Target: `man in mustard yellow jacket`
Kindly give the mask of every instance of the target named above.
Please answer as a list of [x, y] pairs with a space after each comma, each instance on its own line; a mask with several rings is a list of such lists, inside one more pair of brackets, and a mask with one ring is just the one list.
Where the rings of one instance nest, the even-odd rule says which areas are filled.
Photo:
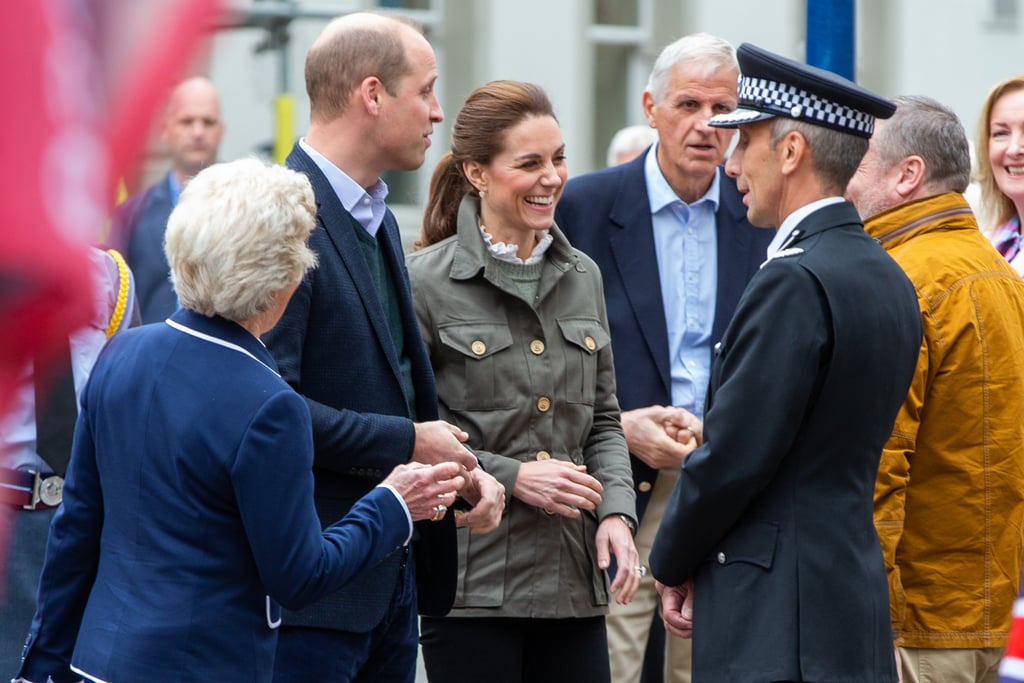
[[898, 98], [894, 117], [878, 123], [867, 154], [846, 191], [865, 221], [865, 228], [902, 267], [916, 288], [921, 310], [923, 341], [915, 376], [882, 455], [875, 495], [875, 519], [887, 566], [894, 633], [904, 681], [996, 681], [1020, 580], [1024, 515], [1024, 284], [982, 235], [962, 193], [969, 182], [970, 166], [967, 137], [954, 112], [927, 97]]

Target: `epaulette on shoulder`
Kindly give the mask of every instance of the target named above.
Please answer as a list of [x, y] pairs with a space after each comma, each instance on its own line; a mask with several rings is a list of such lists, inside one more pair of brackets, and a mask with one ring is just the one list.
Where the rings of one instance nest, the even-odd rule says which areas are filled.
[[784, 249], [777, 252], [764, 261], [759, 268], [762, 268], [773, 260], [798, 255], [804, 253], [804, 249], [797, 247], [792, 247], [790, 248]]

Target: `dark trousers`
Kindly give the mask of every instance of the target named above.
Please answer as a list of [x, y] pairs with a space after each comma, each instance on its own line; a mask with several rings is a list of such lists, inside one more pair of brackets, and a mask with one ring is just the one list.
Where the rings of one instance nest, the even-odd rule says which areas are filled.
[[274, 667], [273, 683], [415, 683], [417, 656], [417, 619], [413, 563], [409, 562], [402, 573], [391, 606], [380, 624], [368, 633], [361, 633], [282, 625], [280, 629]]
[[5, 506], [0, 512], [5, 518], [1, 523], [10, 524], [10, 534], [8, 548], [0, 548], [0, 632], [0, 680], [7, 680], [14, 677], [20, 668], [23, 647], [34, 615], [40, 574], [45, 556], [45, 549], [50, 525], [56, 509], [31, 511]]
[[430, 683], [465, 683], [469, 681], [485, 681], [489, 683], [610, 683], [607, 638], [604, 616], [578, 619], [532, 619], [473, 617], [421, 618], [420, 636], [425, 666]]

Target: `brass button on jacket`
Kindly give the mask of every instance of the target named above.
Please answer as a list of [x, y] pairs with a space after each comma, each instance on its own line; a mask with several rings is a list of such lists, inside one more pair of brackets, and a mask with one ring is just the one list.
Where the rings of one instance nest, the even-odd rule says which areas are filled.
[[483, 341], [477, 340], [472, 343], [470, 348], [472, 352], [477, 355], [483, 355], [487, 349], [486, 345]]
[[530, 349], [533, 354], [538, 355], [542, 354], [545, 350], [545, 345], [543, 341], [538, 339], [536, 339], [530, 342]]
[[536, 460], [540, 461], [549, 460], [551, 459], [551, 455], [548, 451], [544, 450], [539, 450], [536, 455]]
[[538, 398], [536, 404], [537, 409], [541, 412], [546, 412], [550, 409], [551, 405], [551, 400], [547, 397], [543, 396]]

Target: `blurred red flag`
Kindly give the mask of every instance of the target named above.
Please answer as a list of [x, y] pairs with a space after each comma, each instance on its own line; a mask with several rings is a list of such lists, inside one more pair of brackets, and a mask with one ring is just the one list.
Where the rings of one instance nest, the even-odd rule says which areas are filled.
[[[171, 88], [181, 76], [219, 12], [220, 0], [5, 0], [0, 3], [0, 22], [5, 34], [0, 44], [0, 72], [5, 94], [0, 135], [0, 216], [0, 415], [6, 413], [24, 364], [36, 351], [45, 355], [55, 349], [56, 342], [90, 319], [92, 298], [86, 247], [93, 243], [112, 206], [117, 178], [134, 174], [142, 154], [152, 120]], [[4, 525], [0, 524], [0, 554], [4, 548]]]

